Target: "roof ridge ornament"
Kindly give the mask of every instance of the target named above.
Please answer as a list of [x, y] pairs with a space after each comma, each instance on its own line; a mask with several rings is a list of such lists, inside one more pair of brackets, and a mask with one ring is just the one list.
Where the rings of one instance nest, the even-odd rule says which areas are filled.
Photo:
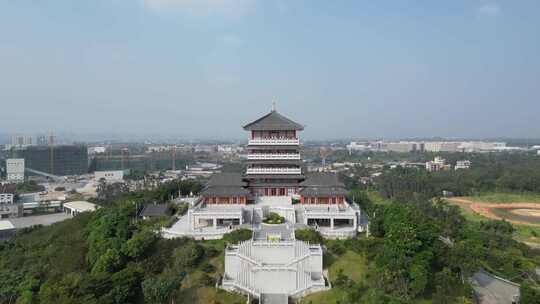
[[276, 103], [275, 98], [272, 102], [272, 112], [276, 112]]

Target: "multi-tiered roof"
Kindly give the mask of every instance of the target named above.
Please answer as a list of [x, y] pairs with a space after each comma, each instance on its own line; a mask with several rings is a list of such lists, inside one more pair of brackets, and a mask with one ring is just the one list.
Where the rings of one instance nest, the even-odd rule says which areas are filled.
[[221, 203], [228, 203], [245, 202], [252, 199], [256, 196], [283, 196], [300, 195], [306, 198], [307, 203], [327, 203], [342, 202], [345, 192], [343, 184], [339, 182], [335, 174], [328, 173], [304, 175], [300, 152], [300, 143], [297, 132], [304, 130], [304, 126], [282, 115], [273, 109], [271, 112], [254, 121], [243, 126], [244, 130], [249, 131], [250, 135], [247, 147], [248, 152], [247, 159], [247, 168], [245, 174], [233, 173], [223, 173], [213, 175], [202, 194], [206, 202]]
[[244, 126], [244, 130], [249, 131], [265, 131], [269, 130], [280, 131], [291, 130], [300, 131], [304, 130], [304, 126], [301, 125], [280, 114], [276, 110], [272, 110], [271, 112], [256, 120]]

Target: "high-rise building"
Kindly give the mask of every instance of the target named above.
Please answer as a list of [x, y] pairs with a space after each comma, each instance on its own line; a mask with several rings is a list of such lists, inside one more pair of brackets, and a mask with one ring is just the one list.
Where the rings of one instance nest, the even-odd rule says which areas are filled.
[[88, 173], [88, 156], [87, 147], [83, 145], [59, 145], [57, 146], [32, 146], [21, 149], [16, 149], [11, 152], [13, 158], [21, 158], [25, 160], [25, 167], [29, 169], [60, 176], [73, 175], [79, 175]]

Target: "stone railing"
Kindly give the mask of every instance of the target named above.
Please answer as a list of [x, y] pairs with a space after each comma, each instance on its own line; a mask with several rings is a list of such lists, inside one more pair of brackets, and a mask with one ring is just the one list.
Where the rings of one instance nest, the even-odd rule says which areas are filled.
[[248, 143], [250, 145], [299, 145], [299, 139], [291, 138], [256, 138], [254, 139], [250, 139]]
[[301, 168], [248, 168], [246, 171], [247, 174], [301, 174]]

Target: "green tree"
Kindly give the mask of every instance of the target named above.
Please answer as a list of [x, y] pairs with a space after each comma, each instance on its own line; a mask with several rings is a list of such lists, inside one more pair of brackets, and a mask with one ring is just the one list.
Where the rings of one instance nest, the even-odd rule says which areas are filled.
[[119, 269], [122, 263], [122, 258], [118, 250], [114, 249], [108, 249], [104, 254], [100, 256], [94, 265], [92, 269], [92, 274], [103, 273], [112, 273]]
[[174, 250], [173, 254], [175, 266], [179, 269], [183, 269], [186, 267], [192, 267], [196, 266], [200, 259], [204, 254], [204, 248], [200, 245], [194, 242], [195, 241], [191, 241], [184, 245]]
[[136, 259], [142, 257], [145, 252], [157, 239], [156, 234], [151, 231], [146, 230], [139, 232], [135, 233], [122, 247], [122, 253], [127, 256], [131, 258]]
[[540, 288], [537, 286], [535, 286], [529, 282], [524, 282], [520, 287], [520, 303], [533, 304], [540, 304]]

